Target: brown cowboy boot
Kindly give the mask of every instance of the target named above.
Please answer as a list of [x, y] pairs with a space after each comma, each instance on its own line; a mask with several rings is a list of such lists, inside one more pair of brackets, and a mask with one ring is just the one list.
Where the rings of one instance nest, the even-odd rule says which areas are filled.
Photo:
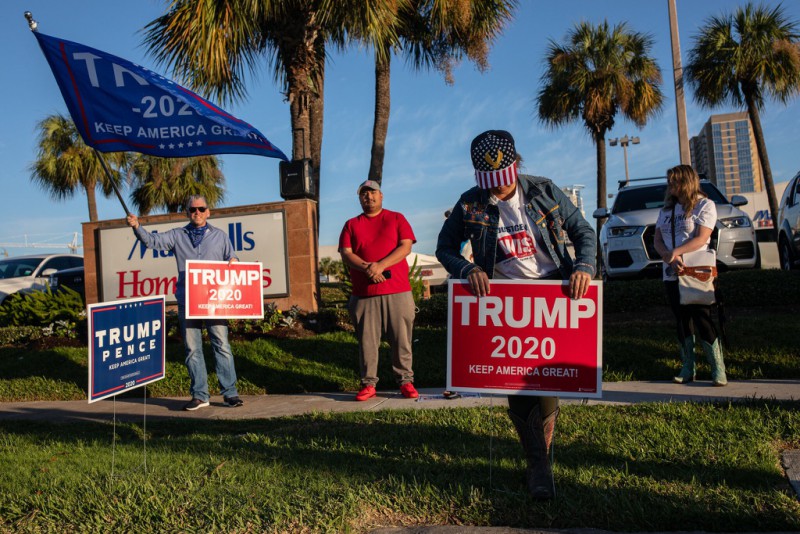
[[547, 452], [549, 456], [552, 450], [552, 446], [556, 422], [560, 412], [560, 408], [556, 406], [556, 409], [543, 419], [543, 430]]
[[[527, 464], [526, 475], [526, 480], [529, 492], [536, 499], [544, 500], [553, 498], [555, 492], [552, 471], [547, 455], [548, 445], [545, 437], [545, 433], [539, 405], [531, 411], [526, 421], [509, 409], [508, 413], [520, 438]], [[554, 430], [555, 417], [550, 417], [552, 424]], [[550, 434], [550, 442], [552, 442], [552, 430]]]

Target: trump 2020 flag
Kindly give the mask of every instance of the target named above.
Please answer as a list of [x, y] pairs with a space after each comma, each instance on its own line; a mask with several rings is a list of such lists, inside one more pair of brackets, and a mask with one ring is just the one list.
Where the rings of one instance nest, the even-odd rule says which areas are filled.
[[34, 32], [55, 77], [73, 120], [86, 144], [102, 152], [133, 151], [161, 157], [183, 157], [231, 153], [251, 154], [288, 160], [285, 154], [266, 139], [264, 135], [249, 124], [233, 116], [191, 91], [166, 78], [124, 59], [84, 45]]

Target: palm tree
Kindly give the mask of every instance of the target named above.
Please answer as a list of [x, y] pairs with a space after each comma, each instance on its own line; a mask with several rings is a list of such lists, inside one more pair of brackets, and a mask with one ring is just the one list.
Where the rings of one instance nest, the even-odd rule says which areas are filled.
[[800, 47], [797, 22], [788, 21], [781, 6], [770, 8], [748, 4], [732, 14], [708, 19], [695, 40], [685, 72], [687, 79], [694, 90], [695, 101], [704, 106], [713, 107], [725, 103], [746, 108], [751, 122], [761, 165], [776, 239], [778, 234], [777, 203], [772, 174], [759, 113], [764, 107], [765, 97], [769, 96], [784, 104], [800, 91]]
[[134, 189], [131, 194], [133, 202], [140, 214], [146, 215], [155, 209], [163, 209], [169, 212], [181, 212], [184, 208], [185, 200], [188, 196], [198, 194], [204, 196], [211, 208], [224, 200], [224, 176], [220, 169], [221, 164], [215, 156], [207, 156], [187, 158], [161, 158], [139, 154], [129, 166], [129, 172]]
[[380, 24], [395, 8], [393, 0], [274, 0], [267, 2], [243, 0], [218, 0], [210, 2], [199, 2], [195, 0], [173, 0], [167, 13], [145, 26], [145, 43], [149, 51], [159, 62], [167, 65], [182, 79], [188, 80], [193, 89], [224, 102], [242, 101], [246, 96], [245, 78], [246, 72], [255, 72], [263, 60], [269, 64], [277, 81], [282, 84], [290, 107], [293, 144], [292, 159], [310, 158], [316, 200], [320, 192], [319, 174], [323, 124], [324, 70], [326, 46], [329, 41], [340, 42], [351, 29], [351, 21], [368, 24], [369, 32], [363, 26], [356, 29], [365, 35], [377, 32]]
[[[556, 127], [581, 119], [595, 144], [597, 163], [597, 208], [606, 208], [606, 160], [605, 135], [614, 125], [617, 112], [641, 128], [660, 111], [663, 101], [661, 89], [661, 72], [650, 52], [653, 42], [651, 36], [630, 30], [625, 22], [612, 27], [606, 22], [596, 26], [583, 21], [567, 34], [565, 45], [550, 41], [546, 57], [547, 68], [542, 77], [542, 88], [538, 95], [538, 117], [544, 124]], [[599, 235], [604, 220], [598, 218], [597, 231]]]
[[30, 166], [31, 180], [38, 184], [56, 200], [71, 198], [80, 188], [86, 192], [89, 214], [89, 220], [93, 222], [98, 220], [96, 200], [96, 188], [100, 188], [104, 196], [109, 197], [113, 192], [112, 182], [107, 177], [98, 158], [103, 157], [109, 168], [114, 185], [120, 185], [120, 168], [124, 167], [127, 159], [125, 153], [115, 153], [100, 155], [85, 144], [71, 119], [59, 114], [46, 117], [39, 124], [38, 151], [36, 159]]
[[335, 276], [338, 271], [333, 259], [329, 257], [324, 257], [319, 260], [318, 270], [321, 275], [325, 275], [327, 277]]
[[434, 67], [444, 74], [447, 83], [453, 83], [452, 70], [455, 63], [465, 56], [476, 64], [481, 71], [488, 69], [488, 52], [491, 44], [511, 18], [517, 4], [516, 0], [408, 0], [398, 3], [397, 15], [389, 19], [378, 34], [370, 36], [375, 52], [375, 108], [369, 179], [381, 182], [390, 109], [390, 97], [391, 55], [396, 51], [407, 57], [415, 69]]

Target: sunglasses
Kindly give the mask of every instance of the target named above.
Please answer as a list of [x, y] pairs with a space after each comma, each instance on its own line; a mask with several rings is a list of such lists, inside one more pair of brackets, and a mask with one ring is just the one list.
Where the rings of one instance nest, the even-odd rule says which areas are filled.
[[188, 209], [189, 213], [194, 213], [198, 211], [201, 213], [205, 213], [207, 209], [207, 207], [191, 207], [189, 208]]

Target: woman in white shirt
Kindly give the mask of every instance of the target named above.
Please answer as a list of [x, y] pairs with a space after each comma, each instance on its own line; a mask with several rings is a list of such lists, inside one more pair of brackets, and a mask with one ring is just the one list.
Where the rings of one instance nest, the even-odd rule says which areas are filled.
[[727, 382], [721, 346], [717, 330], [711, 317], [712, 305], [681, 305], [677, 277], [684, 269], [683, 254], [709, 248], [710, 238], [717, 219], [716, 206], [700, 189], [699, 176], [690, 165], [679, 165], [667, 171], [668, 186], [664, 208], [660, 211], [655, 230], [655, 247], [664, 262], [663, 278], [669, 303], [677, 321], [677, 330], [682, 363], [682, 367], [678, 375], [673, 378], [676, 383], [685, 384], [695, 379], [695, 357], [694, 352], [695, 336], [699, 337], [701, 345], [712, 370], [712, 382], [714, 386], [725, 386]]

